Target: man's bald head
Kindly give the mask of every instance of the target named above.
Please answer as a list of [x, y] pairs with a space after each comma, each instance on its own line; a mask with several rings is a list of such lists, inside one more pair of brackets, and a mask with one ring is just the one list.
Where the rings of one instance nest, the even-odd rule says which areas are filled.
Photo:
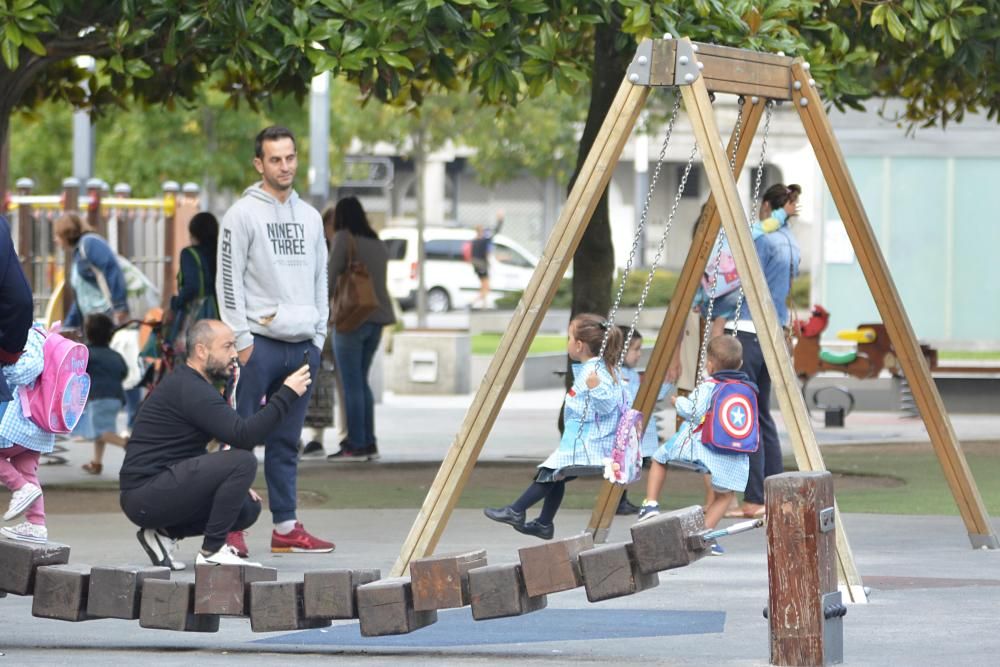
[[219, 320], [207, 319], [203, 319], [196, 322], [188, 331], [186, 335], [186, 348], [190, 353], [194, 350], [196, 345], [200, 344], [208, 348], [218, 335], [227, 332], [231, 333], [229, 327]]
[[228, 379], [238, 365], [235, 336], [229, 326], [219, 320], [204, 319], [196, 322], [188, 331], [186, 336], [187, 350], [187, 364], [211, 381]]

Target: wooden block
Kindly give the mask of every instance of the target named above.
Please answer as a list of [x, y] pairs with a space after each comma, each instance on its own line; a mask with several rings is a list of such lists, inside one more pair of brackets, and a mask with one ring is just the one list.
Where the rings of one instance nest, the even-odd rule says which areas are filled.
[[704, 556], [708, 550], [694, 549], [688, 538], [704, 530], [704, 516], [701, 506], [693, 506], [665, 513], [632, 525], [631, 532], [635, 555], [640, 571], [647, 574], [689, 565]]
[[35, 570], [40, 566], [64, 564], [69, 562], [70, 547], [56, 543], [34, 544], [0, 539], [0, 590], [20, 595], [31, 595], [34, 588]]
[[305, 615], [310, 618], [331, 619], [350, 619], [358, 617], [357, 606], [357, 587], [381, 579], [380, 569], [363, 569], [357, 570], [337, 569], [329, 570], [310, 571], [305, 573], [303, 590]]
[[376, 581], [362, 585], [357, 588], [357, 603], [361, 634], [365, 636], [376, 636], [405, 634], [437, 622], [437, 611], [416, 611], [413, 606], [411, 581], [409, 577], [398, 577]]
[[516, 563], [491, 565], [473, 569], [468, 572], [472, 613], [474, 620], [481, 620], [522, 615], [545, 608], [547, 604], [547, 597], [543, 595], [532, 597], [528, 595], [525, 585], [521, 566]]
[[195, 573], [195, 591], [194, 614], [210, 614], [234, 616], [249, 616], [249, 588], [251, 583], [259, 581], [277, 581], [277, 570], [273, 568], [241, 565], [197, 565]]
[[423, 611], [467, 606], [470, 602], [468, 570], [487, 565], [486, 550], [475, 550], [470, 552], [437, 555], [415, 560], [410, 563], [410, 574], [412, 585], [414, 608], [418, 611]]
[[250, 607], [251, 629], [255, 632], [268, 632], [317, 628], [331, 626], [331, 621], [327, 619], [306, 618], [304, 610], [303, 582], [276, 582], [264, 581], [250, 583]]
[[595, 602], [633, 594], [643, 590], [655, 587], [659, 584], [658, 573], [641, 573], [631, 542], [598, 546], [580, 554], [580, 566], [583, 577], [588, 600]]
[[139, 618], [142, 586], [146, 579], [168, 580], [170, 576], [170, 568], [155, 566], [123, 566], [119, 567], [95, 567], [91, 568], [87, 612], [92, 617], [128, 619], [133, 620]]
[[154, 579], [146, 579], [142, 587], [139, 626], [145, 628], [192, 632], [217, 632], [219, 628], [219, 615], [194, 614], [195, 583]]
[[69, 621], [82, 621], [90, 618], [87, 614], [87, 601], [89, 589], [90, 567], [86, 565], [76, 565], [62, 564], [37, 567], [32, 608], [32, 616]]
[[581, 586], [583, 582], [579, 566], [579, 553], [593, 547], [593, 539], [591, 533], [584, 533], [579, 535], [554, 541], [541, 545], [519, 549], [519, 557], [525, 584], [528, 595], [533, 597], [571, 589]]

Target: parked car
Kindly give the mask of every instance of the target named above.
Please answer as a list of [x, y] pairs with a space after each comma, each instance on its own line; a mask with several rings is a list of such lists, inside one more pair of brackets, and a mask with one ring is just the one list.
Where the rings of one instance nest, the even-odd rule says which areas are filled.
[[[470, 306], [478, 296], [480, 283], [470, 262], [466, 259], [467, 245], [476, 237], [473, 229], [432, 227], [424, 230], [426, 263], [424, 277], [427, 293], [427, 304], [429, 312], [441, 312]], [[418, 281], [417, 242], [417, 228], [395, 227], [382, 230], [379, 235], [386, 244], [389, 254], [387, 277], [389, 293], [405, 308], [415, 307]], [[537, 258], [509, 237], [499, 234], [493, 238], [493, 250], [490, 256], [490, 302], [507, 293], [522, 291], [526, 288], [537, 263]]]

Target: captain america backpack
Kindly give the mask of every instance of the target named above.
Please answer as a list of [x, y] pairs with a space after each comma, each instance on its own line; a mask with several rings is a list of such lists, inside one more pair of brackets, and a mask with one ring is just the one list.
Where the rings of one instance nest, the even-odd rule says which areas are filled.
[[753, 388], [745, 383], [734, 380], [713, 380], [708, 380], [718, 385], [713, 395], [710, 409], [706, 414], [700, 429], [703, 444], [720, 451], [750, 454], [756, 452], [759, 446], [759, 435], [757, 395]]

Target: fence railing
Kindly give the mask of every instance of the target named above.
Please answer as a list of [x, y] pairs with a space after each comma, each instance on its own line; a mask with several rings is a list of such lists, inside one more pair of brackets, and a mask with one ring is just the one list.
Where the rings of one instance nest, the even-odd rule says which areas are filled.
[[[137, 266], [159, 290], [164, 304], [174, 292], [178, 251], [187, 243], [186, 223], [197, 210], [198, 186], [189, 182], [182, 188], [172, 180], [163, 184], [161, 198], [131, 198], [131, 188], [125, 183], [116, 184], [112, 196], [106, 183], [98, 179], [90, 179], [82, 188], [78, 178], [64, 179], [62, 193], [58, 195], [39, 195], [31, 193], [34, 185], [31, 179], [23, 178], [17, 180], [15, 193], [7, 197], [5, 209], [11, 224], [14, 244], [33, 291], [36, 318], [43, 317], [54, 294], [64, 281], [71, 256], [58, 245], [53, 233], [54, 221], [65, 212], [77, 212], [121, 255]], [[73, 300], [72, 289], [62, 289], [62, 311], [67, 312]]]

